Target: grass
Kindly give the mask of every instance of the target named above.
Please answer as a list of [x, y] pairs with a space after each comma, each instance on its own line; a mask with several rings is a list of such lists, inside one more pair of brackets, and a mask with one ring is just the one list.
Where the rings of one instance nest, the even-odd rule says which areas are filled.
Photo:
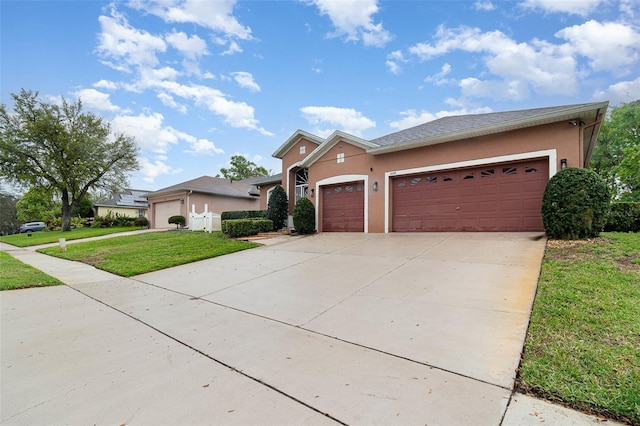
[[87, 238], [122, 232], [138, 230], [140, 228], [130, 227], [113, 227], [111, 228], [78, 228], [67, 232], [57, 231], [45, 231], [33, 232], [30, 237], [27, 233], [9, 235], [0, 237], [0, 241], [6, 243], [19, 247], [23, 247], [51, 243], [57, 243], [59, 238], [64, 238], [67, 240], [71, 240]]
[[259, 246], [259, 244], [228, 239], [220, 232], [210, 233], [185, 231], [181, 232], [168, 231], [139, 234], [71, 244], [66, 246], [66, 252], [60, 252], [58, 247], [43, 248], [37, 251], [50, 255], [66, 259], [78, 261], [92, 265], [98, 268], [121, 276], [128, 277], [227, 254]]
[[61, 285], [62, 282], [18, 260], [6, 253], [0, 251], [0, 271], [2, 271], [2, 278], [0, 281], [0, 291], [34, 287], [50, 286], [55, 285]]
[[602, 237], [586, 242], [564, 243], [549, 241], [544, 260], [519, 374], [519, 386], [521, 390], [589, 412], [603, 415], [633, 424], [640, 424], [640, 233], [603, 233]]

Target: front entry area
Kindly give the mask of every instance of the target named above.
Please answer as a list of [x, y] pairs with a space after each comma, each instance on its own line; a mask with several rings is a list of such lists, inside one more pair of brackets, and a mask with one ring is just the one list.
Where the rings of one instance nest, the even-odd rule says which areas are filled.
[[364, 182], [360, 181], [327, 186], [321, 187], [322, 201], [322, 232], [364, 232]]
[[446, 231], [542, 231], [541, 207], [544, 190], [549, 177], [548, 158], [460, 169], [431, 172], [407, 176], [396, 177], [391, 181], [392, 189], [392, 231], [397, 232]]

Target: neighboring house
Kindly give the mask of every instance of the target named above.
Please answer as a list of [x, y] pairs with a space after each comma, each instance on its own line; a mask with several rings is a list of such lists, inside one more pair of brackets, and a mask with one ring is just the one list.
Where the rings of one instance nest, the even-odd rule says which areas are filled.
[[149, 193], [147, 197], [150, 207], [149, 219], [151, 228], [166, 228], [172, 226], [168, 222], [169, 217], [176, 215], [183, 215], [187, 221], [186, 226], [188, 228], [189, 212], [204, 213], [206, 204], [207, 211], [220, 215], [223, 211], [240, 210], [257, 210], [260, 204], [259, 195], [251, 179], [236, 181], [232, 181], [228, 179], [203, 176], [202, 177], [181, 183]]
[[450, 231], [542, 231], [541, 202], [546, 183], [561, 167], [587, 167], [609, 102], [601, 102], [514, 111], [446, 117], [368, 141], [338, 130], [325, 139], [298, 130], [272, 155], [282, 160], [282, 176], [265, 179], [260, 187], [261, 207], [266, 205], [269, 190], [277, 183], [282, 184], [288, 196], [291, 214], [296, 201], [302, 197], [308, 197], [316, 207], [316, 224], [318, 232], [337, 231], [366, 232]]
[[143, 216], [148, 218], [149, 203], [145, 197], [150, 191], [128, 189], [124, 192], [115, 194], [111, 199], [103, 202], [94, 203], [94, 215], [104, 217], [110, 214], [114, 216], [117, 215], [131, 217], [135, 218]]

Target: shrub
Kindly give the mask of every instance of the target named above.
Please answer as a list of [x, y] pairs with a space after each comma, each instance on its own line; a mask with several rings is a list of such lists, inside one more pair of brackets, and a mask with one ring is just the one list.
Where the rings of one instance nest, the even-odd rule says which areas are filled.
[[245, 211], [230, 211], [222, 212], [221, 217], [221, 221], [233, 219], [258, 218], [265, 218], [268, 210], [247, 210]]
[[139, 217], [134, 220], [134, 226], [141, 227], [148, 227], [149, 223], [147, 218], [143, 216]]
[[186, 221], [184, 216], [180, 215], [176, 215], [169, 217], [168, 222], [170, 224], [176, 224], [176, 229], [184, 225]]
[[568, 168], [559, 172], [549, 180], [544, 193], [542, 207], [542, 217], [545, 230], [549, 238], [564, 239], [578, 239], [598, 236], [603, 229], [609, 212], [609, 193], [606, 183], [601, 177], [591, 170], [576, 168]]
[[303, 234], [313, 233], [315, 229], [315, 208], [312, 202], [307, 198], [301, 198], [296, 204], [293, 211], [293, 221], [296, 232]]
[[608, 216], [604, 231], [625, 232], [640, 232], [640, 202], [612, 202], [610, 214]]
[[272, 191], [268, 201], [267, 218], [273, 221], [274, 229], [279, 230], [286, 226], [288, 215], [288, 202], [286, 194], [281, 185], [276, 185]]
[[222, 222], [223, 232], [233, 238], [243, 237], [257, 234], [261, 232], [270, 232], [273, 228], [273, 222], [268, 219], [261, 219], [253, 218], [251, 219], [232, 219]]

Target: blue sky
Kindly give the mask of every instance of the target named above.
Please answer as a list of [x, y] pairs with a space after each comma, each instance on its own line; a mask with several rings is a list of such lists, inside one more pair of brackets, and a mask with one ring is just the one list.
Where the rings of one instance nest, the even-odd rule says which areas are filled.
[[142, 0], [120, 1], [0, 1], [1, 50], [0, 101], [11, 106], [10, 94], [23, 88], [38, 91], [45, 101], [82, 98], [85, 108], [109, 120], [114, 131], [134, 136], [140, 148], [140, 170], [131, 176], [130, 188], [155, 190], [204, 175], [215, 175], [238, 153], [278, 174], [281, 163], [270, 155], [298, 128], [324, 137], [338, 129], [367, 140], [448, 115], [491, 112], [607, 100], [614, 106], [640, 98], [640, 0], [408, 1], [344, 0], [266, 1]]

